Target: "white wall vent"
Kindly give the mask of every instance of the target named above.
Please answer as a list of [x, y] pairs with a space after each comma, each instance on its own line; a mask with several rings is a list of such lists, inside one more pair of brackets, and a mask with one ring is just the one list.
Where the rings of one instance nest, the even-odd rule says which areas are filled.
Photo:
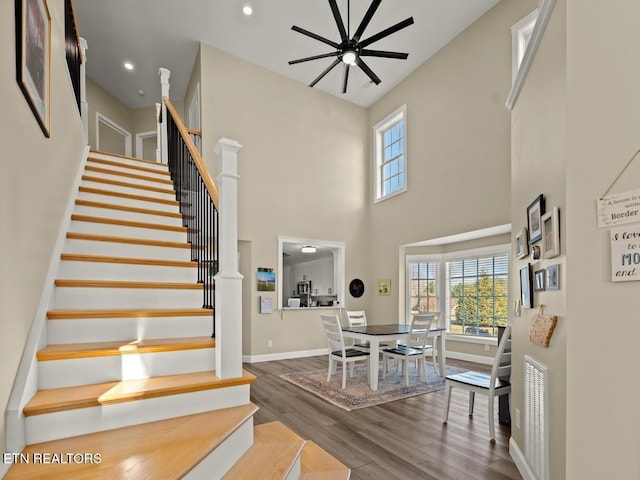
[[525, 458], [537, 480], [548, 480], [550, 476], [549, 461], [549, 423], [548, 400], [548, 385], [549, 369], [531, 357], [524, 355], [524, 380], [525, 402], [524, 408], [525, 418]]

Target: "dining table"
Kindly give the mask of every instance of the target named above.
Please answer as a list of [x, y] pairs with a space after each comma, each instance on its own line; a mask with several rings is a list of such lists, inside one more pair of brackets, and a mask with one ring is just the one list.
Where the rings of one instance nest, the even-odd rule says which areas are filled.
[[[410, 331], [411, 325], [407, 324], [394, 323], [392, 324], [384, 324], [349, 327], [351, 326], [342, 327], [343, 337], [351, 338], [369, 342], [369, 387], [374, 391], [378, 389], [378, 376], [380, 345], [389, 342], [395, 342], [406, 337]], [[436, 356], [438, 360], [438, 370], [441, 377], [445, 376], [446, 368], [445, 327], [432, 327], [429, 332], [429, 338], [433, 338]]]

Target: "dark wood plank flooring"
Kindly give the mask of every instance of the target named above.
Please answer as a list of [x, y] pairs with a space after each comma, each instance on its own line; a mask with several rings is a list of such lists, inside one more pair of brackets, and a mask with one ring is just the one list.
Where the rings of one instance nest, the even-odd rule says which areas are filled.
[[[363, 409], [348, 412], [325, 401], [280, 378], [281, 374], [327, 367], [327, 356], [319, 356], [296, 359], [246, 364], [245, 369], [258, 376], [251, 388], [251, 400], [260, 407], [254, 418], [255, 425], [278, 420], [304, 438], [315, 442], [352, 469], [351, 480], [414, 480], [418, 479], [439, 480], [518, 480], [522, 479], [509, 455], [508, 447], [510, 428], [496, 423], [496, 443], [489, 442], [486, 396], [477, 394], [474, 417], [467, 416], [468, 394], [454, 388], [448, 425], [442, 423], [444, 391], [440, 391]], [[489, 371], [489, 366], [448, 359], [448, 365], [475, 370]]]

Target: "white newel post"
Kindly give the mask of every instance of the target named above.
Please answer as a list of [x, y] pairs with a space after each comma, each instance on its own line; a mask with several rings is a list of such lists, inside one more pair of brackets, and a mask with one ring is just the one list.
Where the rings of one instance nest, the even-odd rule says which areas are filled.
[[161, 130], [161, 106], [160, 102], [155, 104], [156, 112], [156, 123], [157, 127], [156, 132], [156, 136], [157, 140], [156, 145], [156, 151], [155, 158], [157, 163], [161, 163], [162, 159], [161, 158], [161, 141], [162, 137]]
[[168, 148], [167, 125], [167, 113], [166, 106], [164, 102], [164, 97], [169, 98], [169, 91], [170, 87], [169, 83], [170, 73], [168, 69], [160, 67], [158, 72], [161, 81], [162, 115], [161, 133], [160, 137], [161, 163], [168, 164]]
[[86, 93], [86, 63], [87, 59], [86, 54], [88, 47], [87, 41], [81, 37], [80, 40], [81, 55], [80, 76], [80, 111], [82, 123], [85, 133], [85, 138], [88, 143], [88, 105]]
[[237, 141], [221, 137], [215, 148], [219, 163], [219, 174], [217, 180], [219, 199], [219, 271], [215, 277], [215, 335], [216, 375], [220, 378], [230, 378], [242, 376], [242, 276], [238, 269], [238, 192], [237, 153], [242, 147]]

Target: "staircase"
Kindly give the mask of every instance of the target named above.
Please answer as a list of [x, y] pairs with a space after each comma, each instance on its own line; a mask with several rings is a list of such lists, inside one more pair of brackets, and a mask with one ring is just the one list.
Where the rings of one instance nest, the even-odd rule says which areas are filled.
[[215, 374], [215, 339], [211, 338], [213, 327], [213, 311], [203, 308], [203, 286], [197, 282], [197, 265], [190, 261], [190, 248], [166, 165], [92, 152], [87, 161], [60, 261], [53, 296], [47, 316], [47, 345], [37, 353], [38, 391], [23, 409], [27, 445], [21, 454], [15, 454], [5, 479], [58, 478], [70, 479], [279, 478], [294, 479], [349, 478], [349, 470], [314, 444], [306, 442], [278, 422], [253, 427], [253, 415], [258, 407], [250, 403], [250, 385], [256, 378], [245, 370], [238, 378], [220, 379]]

